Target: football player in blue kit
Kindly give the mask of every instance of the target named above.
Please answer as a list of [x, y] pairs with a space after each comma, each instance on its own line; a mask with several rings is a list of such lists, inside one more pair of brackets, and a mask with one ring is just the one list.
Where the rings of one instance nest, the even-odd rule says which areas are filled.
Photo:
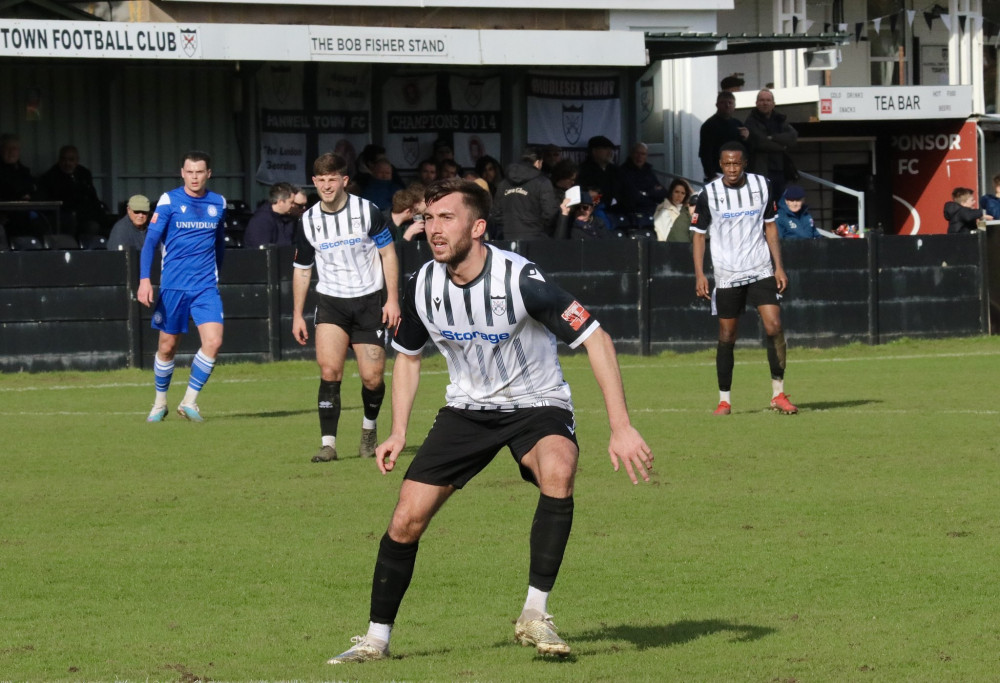
[[138, 301], [149, 308], [155, 299], [149, 275], [157, 245], [163, 244], [160, 286], [151, 326], [160, 332], [154, 368], [156, 394], [153, 406], [147, 418], [147, 422], [160, 422], [168, 415], [167, 394], [174, 368], [174, 359], [181, 334], [188, 332], [188, 318], [193, 319], [200, 335], [201, 346], [193, 359], [187, 391], [176, 412], [190, 421], [203, 421], [197, 402], [198, 394], [211, 375], [223, 338], [223, 311], [218, 285], [218, 274], [224, 255], [224, 225], [226, 201], [222, 196], [206, 189], [211, 175], [211, 159], [205, 152], [191, 151], [183, 157], [181, 172], [183, 185], [162, 195], [151, 218], [141, 255]]

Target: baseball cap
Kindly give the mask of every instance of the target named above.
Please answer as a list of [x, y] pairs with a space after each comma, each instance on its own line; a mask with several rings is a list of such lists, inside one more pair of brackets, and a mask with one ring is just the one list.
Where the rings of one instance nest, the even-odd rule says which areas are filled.
[[137, 194], [130, 197], [127, 203], [128, 208], [136, 212], [150, 212], [150, 200], [144, 195]]
[[801, 186], [795, 185], [788, 185], [784, 194], [784, 198], [788, 200], [800, 200], [805, 198], [805, 191]]

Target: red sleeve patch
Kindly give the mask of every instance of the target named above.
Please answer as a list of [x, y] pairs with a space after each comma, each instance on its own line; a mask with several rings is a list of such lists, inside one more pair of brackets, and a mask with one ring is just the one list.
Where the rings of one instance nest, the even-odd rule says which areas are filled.
[[590, 317], [589, 313], [578, 301], [573, 301], [571, 305], [561, 314], [561, 318], [567, 322], [571, 326], [574, 331], [578, 331]]
[[154, 212], [149, 222], [154, 224], [158, 222], [158, 212]]
[[699, 216], [696, 212], [692, 214], [691, 221], [691, 225], [697, 225]]

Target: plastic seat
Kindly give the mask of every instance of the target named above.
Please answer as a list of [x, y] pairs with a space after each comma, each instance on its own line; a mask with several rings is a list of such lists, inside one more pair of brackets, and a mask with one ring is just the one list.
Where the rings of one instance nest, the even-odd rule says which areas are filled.
[[107, 250], [107, 238], [101, 235], [88, 235], [81, 238], [80, 243], [82, 249], [89, 250]]
[[76, 238], [67, 234], [50, 234], [43, 237], [43, 245], [45, 249], [54, 250], [73, 250], [80, 249], [80, 245]]
[[12, 238], [10, 245], [12, 250], [19, 251], [43, 250], [46, 248], [38, 237], [27, 235], [23, 235]]
[[226, 248], [243, 248], [244, 245], [242, 235], [232, 232], [226, 232], [225, 237], [225, 244]]

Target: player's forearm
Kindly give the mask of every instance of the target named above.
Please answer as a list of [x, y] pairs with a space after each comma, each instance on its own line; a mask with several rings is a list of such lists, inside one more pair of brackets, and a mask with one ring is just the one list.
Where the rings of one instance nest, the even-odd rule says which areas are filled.
[[382, 262], [382, 267], [387, 293], [388, 302], [398, 303], [399, 295], [399, 264], [394, 244], [391, 243], [379, 250]]
[[397, 353], [393, 364], [391, 397], [392, 395], [392, 435], [405, 439], [408, 422], [419, 384], [419, 376], [421, 364], [421, 356]]
[[765, 236], [775, 269], [783, 269], [780, 244], [780, 236], [775, 222], [765, 223]]
[[612, 431], [628, 427], [630, 423], [622, 379], [612, 339], [603, 329], [597, 328], [584, 343], [593, 372], [604, 399]]
[[295, 268], [293, 275], [293, 317], [301, 317], [302, 315], [311, 280], [312, 269], [305, 269]]
[[692, 252], [694, 269], [696, 277], [704, 276], [705, 236], [701, 233], [692, 230]]

